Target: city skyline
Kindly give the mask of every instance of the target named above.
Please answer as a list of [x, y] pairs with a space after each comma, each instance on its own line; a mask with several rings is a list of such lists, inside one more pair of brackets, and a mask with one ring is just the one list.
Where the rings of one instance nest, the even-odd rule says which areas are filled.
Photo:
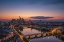
[[63, 13], [64, 9], [64, 5], [63, 7], [64, 3], [64, 0], [5, 0], [7, 1], [4, 0], [0, 0], [0, 7], [1, 5], [0, 10], [1, 8], [0, 13], [0, 20], [5, 20], [18, 19], [18, 16], [20, 16], [20, 17], [25, 19], [26, 20], [30, 20], [28, 19], [35, 20], [51, 20], [64, 21], [64, 11]]

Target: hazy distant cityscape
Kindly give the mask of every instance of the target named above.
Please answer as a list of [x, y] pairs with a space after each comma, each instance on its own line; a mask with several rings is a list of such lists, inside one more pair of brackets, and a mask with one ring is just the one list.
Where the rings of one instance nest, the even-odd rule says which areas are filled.
[[[59, 38], [59, 35], [62, 39], [63, 42], [64, 38], [64, 23], [62, 22], [42, 22], [42, 20], [40, 20], [37, 22], [31, 20], [27, 21], [26, 21], [22, 18], [19, 16], [19, 19], [15, 20], [17, 19], [12, 19], [11, 21], [5, 22], [0, 21], [0, 42], [31, 42], [31, 39], [35, 39], [33, 37], [30, 37], [35, 35], [35, 38], [38, 38], [39, 36], [37, 35], [42, 35], [40, 37], [43, 37], [44, 40], [44, 37], [50, 36], [55, 35], [53, 36], [58, 36]], [[23, 30], [25, 32], [24, 29], [30, 29], [29, 28], [40, 31], [40, 33], [35, 32], [35, 34], [31, 34], [30, 32], [29, 34], [26, 32], [27, 33], [22, 33]], [[45, 32], [46, 35], [44, 35]], [[28, 39], [27, 37], [28, 35]], [[30, 31], [31, 30], [29, 30], [29, 31]]]
[[0, 42], [64, 42], [64, 0], [0, 0]]

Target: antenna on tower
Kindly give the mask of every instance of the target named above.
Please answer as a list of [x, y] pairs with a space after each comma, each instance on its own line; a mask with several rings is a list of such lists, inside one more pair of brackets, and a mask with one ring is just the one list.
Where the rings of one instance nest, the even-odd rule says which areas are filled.
[[19, 17], [20, 19], [20, 16]]
[[19, 18], [20, 19], [21, 19], [20, 15]]

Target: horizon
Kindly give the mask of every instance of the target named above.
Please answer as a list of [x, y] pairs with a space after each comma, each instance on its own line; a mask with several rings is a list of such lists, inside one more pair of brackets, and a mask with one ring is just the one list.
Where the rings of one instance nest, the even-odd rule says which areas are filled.
[[0, 42], [64, 42], [64, 0], [0, 0]]
[[[64, 22], [64, 21], [61, 20], [42, 20], [42, 22]], [[30, 20], [34, 22], [37, 22], [40, 21], [41, 19], [33, 19], [33, 20], [30, 19], [26, 20], [23, 18], [25, 21], [29, 21]], [[0, 20], [0, 21], [7, 22], [7, 21], [11, 21], [12, 19], [11, 20]], [[14, 20], [16, 20], [21, 18], [22, 19], [21, 17]], [[14, 19], [14, 18], [13, 18]]]
[[64, 0], [0, 0], [0, 7], [1, 5], [0, 10], [1, 8], [0, 13], [0, 20], [7, 20], [18, 19], [18, 16], [20, 16], [20, 17], [25, 19], [26, 20], [30, 20], [28, 19], [35, 20], [40, 20], [53, 21], [64, 21], [64, 11], [63, 13], [64, 9], [64, 5], [63, 7], [64, 3]]

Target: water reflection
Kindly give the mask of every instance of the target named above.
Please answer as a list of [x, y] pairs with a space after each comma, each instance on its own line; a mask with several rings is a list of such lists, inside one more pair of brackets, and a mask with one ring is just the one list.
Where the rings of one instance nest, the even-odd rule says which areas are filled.
[[46, 37], [42, 38], [38, 38], [38, 40], [36, 39], [32, 39], [31, 42], [62, 42], [62, 41], [52, 36], [48, 37], [50, 38]]
[[[29, 39], [30, 42], [60, 42], [64, 41], [64, 35], [63, 37], [58, 35], [54, 35], [53, 37], [53, 35], [42, 37], [41, 38], [39, 34], [37, 39], [37, 37], [35, 38], [33, 34], [32, 38], [33, 36], [33, 39]], [[47, 32], [45, 31], [36, 29], [28, 28], [24, 28], [23, 31], [21, 31], [24, 35], [31, 34], [39, 33], [43, 32]], [[27, 38], [29, 37], [28, 35]]]
[[23, 29], [22, 33], [25, 35], [29, 34], [40, 33], [42, 32], [39, 31], [34, 29], [28, 28], [24, 28], [26, 29]]
[[54, 36], [60, 40], [64, 41], [64, 36], [60, 36], [56, 35], [58, 36]]

